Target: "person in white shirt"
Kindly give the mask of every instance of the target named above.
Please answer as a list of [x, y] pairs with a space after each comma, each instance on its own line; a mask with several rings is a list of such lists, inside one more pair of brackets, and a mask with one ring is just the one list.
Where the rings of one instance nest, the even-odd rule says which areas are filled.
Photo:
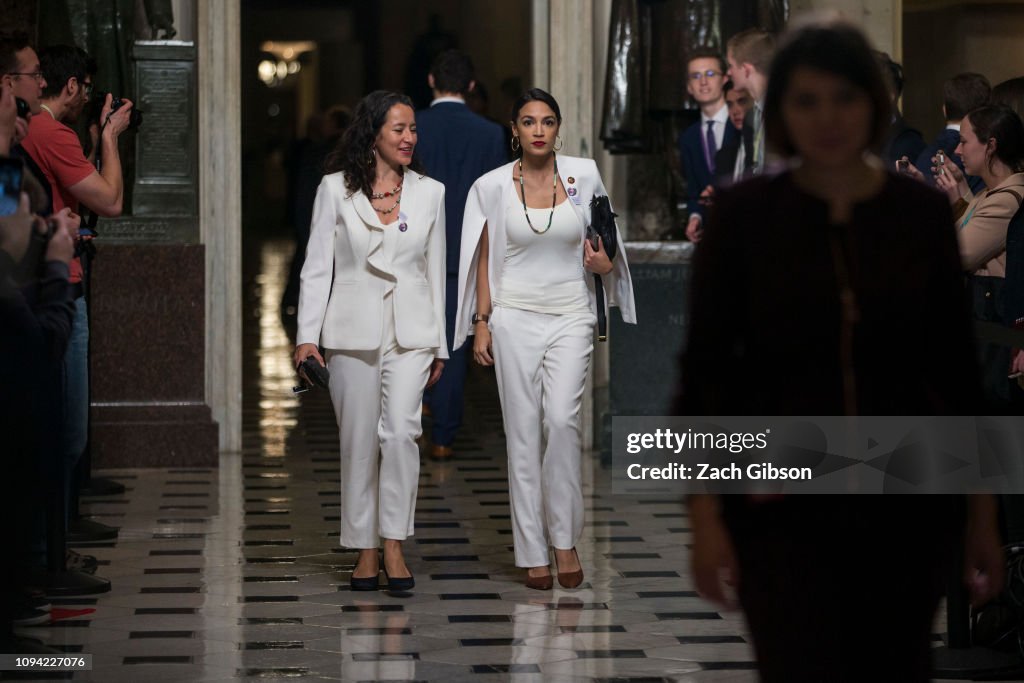
[[553, 546], [560, 584], [568, 589], [581, 585], [584, 573], [575, 546], [583, 530], [584, 513], [581, 477], [580, 411], [594, 339], [596, 283], [586, 272], [600, 274], [607, 304], [619, 306], [624, 322], [635, 323], [633, 294], [623, 242], [617, 232], [618, 254], [611, 261], [600, 239], [595, 248], [586, 237], [592, 197], [608, 195], [593, 160], [559, 155], [561, 115], [556, 100], [543, 90], [532, 89], [519, 98], [513, 108], [513, 146], [522, 157], [481, 176], [469, 191], [463, 222], [455, 348], [473, 334], [473, 356], [483, 366], [495, 365], [506, 434], [516, 566], [527, 568], [526, 586], [541, 590], [553, 587], [548, 548]]
[[700, 119], [684, 131], [679, 137], [679, 146], [682, 169], [687, 185], [687, 208], [690, 213], [685, 233], [691, 241], [698, 242], [704, 213], [701, 196], [712, 183], [716, 173], [715, 159], [718, 152], [726, 141], [738, 136], [738, 132], [729, 123], [729, 114], [724, 95], [727, 66], [719, 54], [712, 50], [700, 49], [691, 53], [687, 66], [687, 92], [700, 108]]
[[311, 356], [330, 369], [329, 387], [339, 429], [341, 468], [341, 546], [360, 550], [351, 578], [352, 590], [377, 590], [379, 569], [378, 544], [383, 537], [383, 563], [390, 591], [408, 591], [415, 583], [402, 555], [401, 542], [413, 534], [420, 459], [416, 440], [422, 432], [420, 417], [423, 389], [438, 380], [448, 354], [445, 330], [445, 234], [444, 185], [421, 174], [414, 154], [417, 138], [412, 102], [406, 95], [378, 90], [362, 99], [335, 152], [326, 161], [326, 174], [317, 193], [306, 258], [301, 274], [295, 366]]
[[765, 167], [765, 146], [763, 120], [763, 103], [767, 89], [768, 75], [768, 68], [775, 49], [775, 37], [770, 33], [760, 29], [747, 29], [731, 37], [727, 43], [728, 75], [736, 87], [747, 91], [754, 101], [754, 106], [748, 117], [753, 133], [752, 158], [748, 158], [742, 146], [737, 156], [733, 179], [738, 180], [746, 176], [760, 173]]

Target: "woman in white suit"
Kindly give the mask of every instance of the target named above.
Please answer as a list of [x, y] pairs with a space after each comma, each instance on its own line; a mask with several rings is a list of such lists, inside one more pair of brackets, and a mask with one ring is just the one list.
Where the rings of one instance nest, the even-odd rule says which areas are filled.
[[553, 585], [548, 548], [553, 546], [560, 585], [571, 588], [583, 582], [583, 570], [574, 547], [583, 530], [584, 512], [581, 479], [580, 409], [592, 350], [596, 318], [594, 280], [586, 271], [602, 275], [607, 303], [619, 306], [624, 321], [635, 324], [633, 295], [625, 253], [620, 236], [616, 260], [609, 260], [602, 243], [595, 250], [585, 238], [593, 195], [607, 195], [594, 160], [556, 155], [561, 117], [557, 101], [542, 89], [529, 90], [513, 106], [513, 150], [522, 149], [521, 158], [480, 177], [469, 192], [463, 225], [455, 347], [474, 334], [473, 355], [481, 365], [495, 365], [506, 433], [516, 566], [527, 568], [527, 587], [549, 590]]
[[415, 583], [402, 555], [401, 542], [414, 533], [414, 513], [420, 461], [416, 439], [421, 434], [420, 409], [424, 388], [438, 379], [448, 352], [445, 336], [445, 225], [443, 185], [421, 174], [413, 155], [417, 139], [412, 101], [396, 92], [376, 91], [366, 96], [357, 107], [353, 121], [327, 162], [327, 172], [317, 193], [305, 263], [302, 269], [295, 365], [312, 356], [330, 370], [330, 392], [340, 433], [341, 485], [341, 545], [361, 550], [350, 580], [353, 591], [378, 589], [378, 542], [383, 538], [383, 562], [389, 590], [410, 590]]

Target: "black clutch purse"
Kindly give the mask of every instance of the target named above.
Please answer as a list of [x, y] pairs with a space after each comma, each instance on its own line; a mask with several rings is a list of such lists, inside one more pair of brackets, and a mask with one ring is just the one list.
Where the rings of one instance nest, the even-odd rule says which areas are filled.
[[[615, 223], [615, 215], [611, 209], [608, 197], [595, 195], [590, 202], [591, 212], [591, 225], [587, 227], [586, 236], [591, 243], [592, 248], [597, 249], [599, 238], [609, 259], [613, 260], [617, 252], [617, 231]], [[607, 341], [607, 324], [605, 300], [602, 279], [600, 275], [594, 274], [596, 293], [598, 332], [598, 341]]]
[[315, 386], [326, 389], [329, 387], [330, 374], [327, 368], [321, 365], [313, 356], [309, 356], [301, 363], [297, 369], [301, 378], [303, 383], [293, 388], [293, 393], [302, 393]]

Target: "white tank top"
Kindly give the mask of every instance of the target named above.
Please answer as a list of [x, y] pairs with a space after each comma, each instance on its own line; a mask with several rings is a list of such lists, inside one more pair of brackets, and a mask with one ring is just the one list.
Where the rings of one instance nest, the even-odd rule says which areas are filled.
[[[506, 252], [497, 294], [493, 299], [496, 305], [542, 313], [557, 314], [589, 312], [591, 307], [585, 277], [582, 242], [584, 229], [568, 198], [555, 207], [550, 228], [541, 234], [533, 231], [527, 221], [517, 192], [510, 200], [506, 208]], [[529, 217], [534, 229], [544, 230], [551, 214], [551, 208], [537, 209], [529, 208]]]

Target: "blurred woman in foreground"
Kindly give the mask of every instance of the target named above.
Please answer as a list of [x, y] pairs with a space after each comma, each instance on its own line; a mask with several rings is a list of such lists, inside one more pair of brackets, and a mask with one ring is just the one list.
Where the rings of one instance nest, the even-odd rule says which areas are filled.
[[[810, 25], [791, 35], [773, 60], [765, 103], [766, 138], [776, 152], [793, 160], [792, 170], [743, 183], [721, 195], [694, 261], [689, 344], [684, 359], [680, 415], [973, 415], [980, 396], [970, 319], [950, 207], [941, 195], [915, 181], [886, 172], [872, 152], [881, 147], [890, 119], [890, 102], [884, 81], [865, 38], [854, 27]], [[751, 629], [763, 681], [929, 680], [931, 624], [965, 523], [962, 496], [699, 496], [689, 499], [694, 537], [693, 568], [697, 589], [710, 601], [728, 603], [720, 571], [728, 570]], [[975, 601], [986, 601], [1001, 588], [1003, 568], [991, 496], [974, 496], [967, 507], [969, 584]]]

